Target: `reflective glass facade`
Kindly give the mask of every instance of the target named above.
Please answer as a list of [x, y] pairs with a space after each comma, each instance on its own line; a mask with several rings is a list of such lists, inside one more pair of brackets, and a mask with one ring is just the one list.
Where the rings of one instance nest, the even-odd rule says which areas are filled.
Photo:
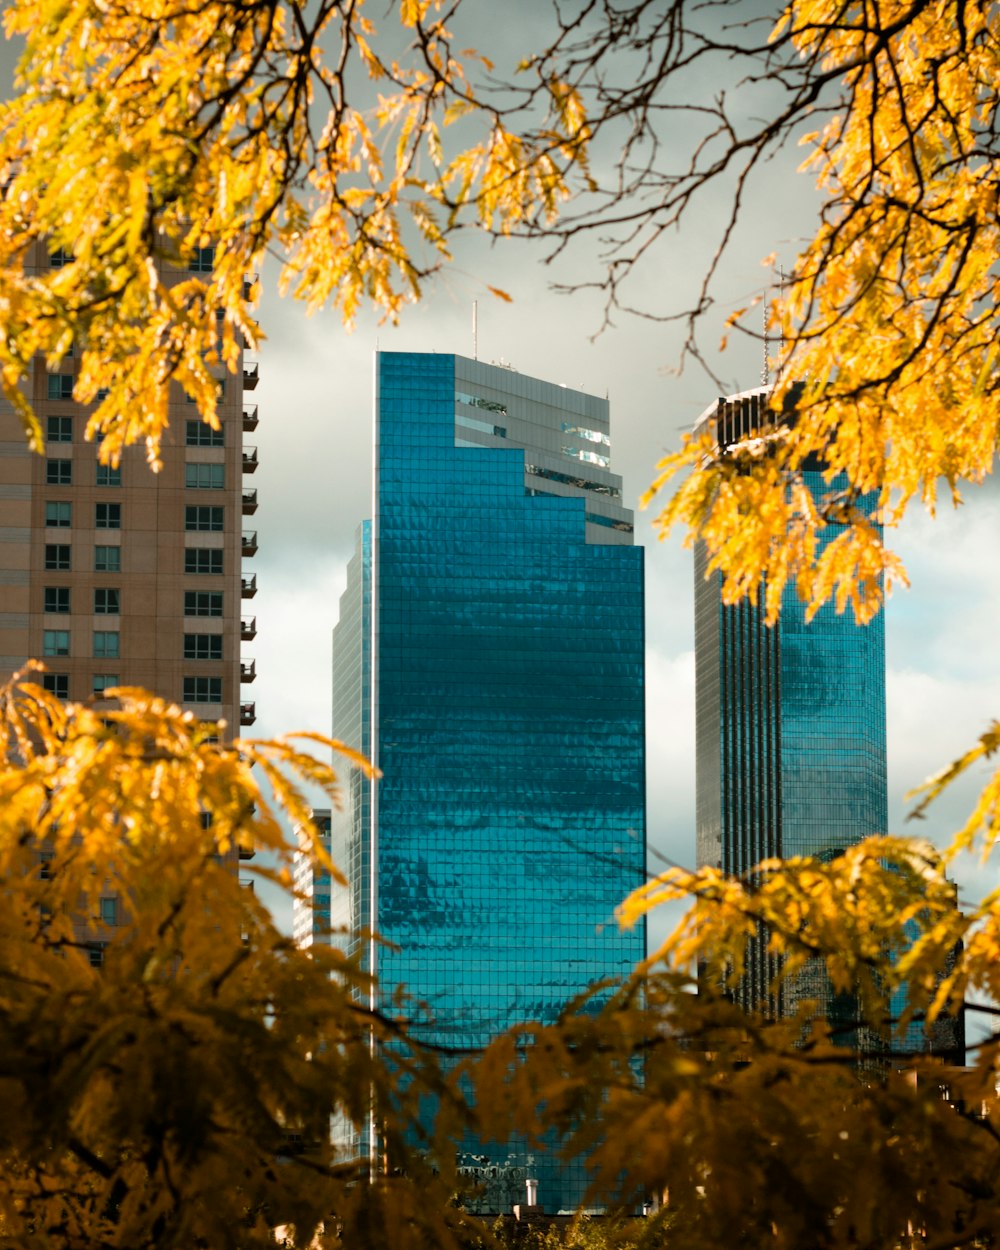
[[[332, 903], [331, 916], [353, 927], [370, 922], [397, 948], [373, 947], [385, 1002], [400, 984], [424, 1007], [411, 1009], [421, 1035], [436, 1043], [472, 1048], [521, 1020], [551, 1021], [566, 1001], [599, 978], [625, 976], [646, 951], [644, 930], [619, 931], [613, 910], [645, 873], [643, 630], [643, 552], [632, 546], [632, 514], [621, 506], [621, 481], [611, 471], [608, 402], [500, 368], [448, 355], [382, 354], [376, 357], [376, 452], [374, 516], [367, 547], [363, 530], [334, 638], [335, 734], [371, 753], [384, 775], [376, 787], [352, 789], [347, 811], [333, 822], [333, 858], [351, 873], [352, 888]], [[502, 1210], [525, 1200], [524, 1175], [539, 1177], [539, 1200], [549, 1212], [574, 1205], [582, 1191], [583, 1176], [559, 1171], [550, 1157], [531, 1158], [515, 1144], [463, 1143], [463, 1153], [487, 1187], [485, 1209]]]
[[[785, 591], [779, 623], [768, 629], [759, 604], [723, 605], [719, 575], [705, 579], [706, 557], [700, 549], [696, 554], [697, 860], [743, 876], [764, 857], [808, 855], [832, 858], [845, 847], [887, 828], [884, 625], [881, 613], [865, 627], [827, 605], [809, 622], [793, 587]], [[721, 444], [733, 442], [757, 429], [766, 389], [724, 401], [712, 412]], [[760, 940], [752, 944], [742, 998], [747, 1005], [763, 1005], [773, 972]], [[804, 973], [776, 1010], [790, 1010], [795, 997], [817, 998], [833, 1013], [824, 977]], [[820, 471], [808, 471], [803, 477], [816, 498], [838, 490], [837, 481], [825, 482]], [[840, 528], [831, 523], [822, 534], [821, 543], [833, 540]]]

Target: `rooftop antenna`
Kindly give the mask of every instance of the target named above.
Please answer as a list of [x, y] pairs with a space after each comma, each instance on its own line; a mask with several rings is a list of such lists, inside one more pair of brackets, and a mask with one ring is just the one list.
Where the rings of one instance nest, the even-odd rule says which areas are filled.
[[761, 385], [766, 388], [770, 384], [769, 369], [769, 346], [768, 303], [769, 288], [765, 288], [763, 303], [763, 360], [761, 372]]
[[478, 301], [474, 300], [472, 306], [472, 324], [473, 346], [473, 359], [478, 361]]
[[[784, 322], [782, 321], [781, 325], [779, 345], [779, 381], [780, 379], [780, 371], [783, 366], [785, 351]], [[783, 266], [779, 268], [779, 288], [780, 298], [783, 298], [783, 294], [785, 286], [785, 278]]]

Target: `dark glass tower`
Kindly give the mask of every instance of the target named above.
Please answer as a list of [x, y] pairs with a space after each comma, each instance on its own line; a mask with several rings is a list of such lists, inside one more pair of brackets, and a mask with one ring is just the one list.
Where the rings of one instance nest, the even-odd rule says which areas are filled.
[[[381, 354], [376, 357], [374, 518], [370, 531], [362, 530], [334, 636], [335, 735], [368, 752], [384, 774], [375, 787], [352, 783], [345, 812], [333, 814], [332, 857], [350, 873], [351, 888], [331, 902], [331, 919], [354, 929], [370, 924], [391, 943], [369, 948], [385, 1003], [399, 984], [427, 1009], [412, 1011], [422, 1037], [439, 1044], [474, 1048], [520, 1020], [552, 1021], [567, 1000], [600, 978], [625, 976], [645, 953], [644, 930], [619, 931], [614, 908], [645, 877], [643, 552], [632, 545], [632, 514], [621, 505], [621, 480], [611, 472], [608, 402], [497, 367], [449, 355]], [[525, 1199], [524, 1176], [537, 1175], [540, 1202], [549, 1212], [573, 1206], [582, 1194], [583, 1177], [517, 1148], [468, 1142], [468, 1163], [486, 1183], [485, 1209], [504, 1210]]]
[[[785, 591], [778, 624], [766, 627], [762, 603], [722, 604], [720, 575], [705, 576], [708, 557], [698, 548], [695, 559], [697, 795], [697, 862], [745, 877], [762, 858], [805, 855], [827, 858], [869, 835], [887, 831], [884, 623], [881, 613], [864, 626], [826, 604], [807, 625], [804, 607], [792, 587]], [[713, 423], [716, 440], [724, 448], [756, 433], [766, 418], [768, 390], [764, 388], [721, 400], [701, 420]], [[762, 938], [750, 944], [747, 975], [738, 997], [748, 1007], [766, 1007], [773, 968]], [[806, 969], [771, 1011], [791, 1011], [797, 998], [817, 998], [834, 1018], [837, 1012], [822, 972]], [[837, 480], [826, 482], [818, 469], [804, 472], [805, 483], [817, 499], [838, 490]], [[832, 523], [821, 533], [820, 543], [832, 541], [841, 528]]]

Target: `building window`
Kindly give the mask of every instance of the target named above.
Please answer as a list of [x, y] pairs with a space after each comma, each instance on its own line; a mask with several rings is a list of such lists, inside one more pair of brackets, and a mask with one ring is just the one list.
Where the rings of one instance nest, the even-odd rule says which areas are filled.
[[74, 375], [70, 374], [50, 374], [47, 378], [47, 400], [71, 400], [73, 395]]
[[198, 489], [224, 489], [224, 464], [188, 463], [185, 467], [185, 484], [187, 488]]
[[215, 255], [215, 246], [194, 248], [190, 259], [189, 268], [192, 272], [211, 273], [214, 267]]
[[116, 588], [95, 588], [94, 593], [94, 614], [115, 615], [120, 614], [120, 590]]
[[221, 575], [223, 571], [223, 553], [221, 549], [209, 548], [186, 548], [184, 555], [184, 574], [206, 574]]
[[71, 548], [69, 544], [45, 544], [44, 566], [46, 570], [69, 570], [71, 566]]
[[68, 656], [70, 652], [70, 635], [68, 630], [44, 630], [43, 635], [43, 656]]
[[100, 529], [121, 529], [121, 503], [96, 503], [95, 508], [95, 528]]
[[42, 850], [39, 854], [39, 878], [46, 881], [52, 879], [53, 875], [51, 868], [51, 864], [55, 854], [51, 851]]
[[221, 591], [184, 591], [184, 616], [223, 617], [223, 596]]
[[88, 961], [90, 966], [95, 968], [99, 968], [103, 967], [104, 961], [104, 955], [105, 943], [100, 943], [92, 942], [87, 944]]
[[72, 254], [60, 247], [49, 256], [50, 267], [55, 268], [60, 268], [72, 262], [73, 258]]
[[103, 924], [113, 926], [118, 923], [118, 899], [114, 897], [100, 899], [100, 919]]
[[43, 673], [42, 678], [42, 685], [44, 690], [61, 699], [69, 699], [69, 674], [53, 673]]
[[195, 506], [185, 506], [185, 530], [190, 531], [202, 531], [221, 532], [224, 528], [224, 508], [220, 506]]
[[96, 572], [119, 572], [121, 568], [121, 550], [120, 546], [97, 545], [94, 549], [95, 554], [94, 561], [94, 567]]
[[197, 420], [187, 420], [186, 425], [186, 446], [205, 446], [220, 447], [224, 446], [224, 428], [220, 425], [219, 429], [214, 429], [203, 421]]
[[121, 466], [112, 466], [108, 464], [98, 463], [96, 467], [96, 485], [99, 487], [120, 487], [122, 483], [122, 479]]
[[71, 526], [71, 504], [67, 502], [45, 502], [45, 523], [47, 527], [58, 528], [67, 528]]
[[222, 677], [185, 676], [183, 680], [183, 701], [189, 703], [222, 703]]
[[93, 636], [93, 658], [118, 658], [120, 653], [120, 631], [94, 631]]
[[69, 416], [48, 416], [47, 421], [47, 441], [51, 443], [71, 443], [73, 439], [73, 419]]
[[222, 661], [222, 636], [218, 634], [192, 634], [184, 633], [184, 659], [209, 660]]
[[120, 681], [118, 674], [94, 674], [92, 681], [92, 691], [95, 696], [101, 696], [107, 691], [118, 686]]
[[44, 612], [55, 614], [70, 614], [70, 587], [44, 587]]
[[46, 483], [50, 485], [67, 486], [72, 484], [72, 461], [68, 459], [47, 459], [46, 464]]

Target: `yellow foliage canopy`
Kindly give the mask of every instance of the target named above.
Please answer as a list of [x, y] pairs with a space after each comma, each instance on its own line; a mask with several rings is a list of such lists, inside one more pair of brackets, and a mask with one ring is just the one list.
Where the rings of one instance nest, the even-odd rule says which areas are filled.
[[[811, 150], [803, 169], [814, 171], [825, 199], [820, 225], [771, 308], [785, 347], [773, 400], [775, 417], [795, 388], [794, 427], [771, 441], [767, 457], [719, 455], [710, 434], [691, 435], [678, 453], [663, 460], [647, 502], [680, 473], [684, 480], [656, 519], [663, 531], [680, 522], [706, 543], [730, 601], [766, 586], [769, 618], [776, 619], [784, 586], [793, 585], [812, 611], [831, 597], [866, 621], [879, 609], [884, 590], [906, 575], [859, 504], [871, 495], [885, 524], [896, 524], [914, 497], [933, 511], [942, 480], [956, 503], [962, 482], [979, 483], [994, 467], [1000, 429], [1000, 297], [998, 196], [1000, 192], [1000, 10], [997, 5], [886, 0], [858, 7], [833, 0], [797, 0], [788, 6], [772, 37], [807, 65], [817, 88], [839, 82], [834, 117], [802, 141]], [[821, 462], [832, 484], [826, 516], [797, 484], [809, 460]], [[852, 527], [817, 559], [816, 532], [847, 518]]]
[[[268, 848], [278, 863], [268, 875], [286, 883], [293, 849], [279, 817], [297, 821], [305, 850], [328, 864], [301, 790], [304, 784], [320, 786], [334, 803], [340, 791], [332, 768], [305, 753], [296, 741], [221, 743], [217, 729], [140, 690], [120, 690], [113, 710], [62, 704], [31, 683], [0, 689], [0, 721], [7, 748], [0, 770], [0, 1053], [0, 1244], [34, 1250], [90, 1246], [233, 1249], [274, 1246], [273, 1227], [287, 1224], [290, 1245], [456, 1245], [467, 1221], [449, 1202], [458, 1185], [452, 1151], [416, 1153], [402, 1132], [416, 1117], [419, 1100], [441, 1086], [436, 1059], [408, 1043], [405, 1026], [367, 1009], [369, 978], [333, 945], [302, 952], [276, 928], [266, 908], [223, 859], [233, 845]], [[335, 1154], [328, 1129], [333, 1114], [360, 1132], [375, 1114], [405, 1175], [372, 1177], [367, 1152]], [[346, 764], [366, 766], [339, 744], [313, 736], [312, 745], [335, 749]], [[108, 923], [98, 904], [108, 894], [119, 900], [117, 923]], [[274, 800], [256, 784], [253, 767], [268, 777]], [[393, 1063], [382, 1062], [382, 1048], [392, 1045]]]
[[[994, 1041], [980, 1049], [975, 1069], [945, 1079], [985, 1116], [962, 1114], [940, 1096], [934, 1060], [916, 1063], [916, 1080], [878, 1064], [865, 1071], [805, 1002], [793, 1019], [775, 1022], [748, 1015], [718, 991], [737, 972], [748, 927], [766, 923], [788, 978], [807, 960], [821, 960], [835, 984], [856, 994], [856, 1016], [847, 1026], [888, 1042], [892, 1029], [950, 1013], [965, 990], [997, 994], [996, 899], [962, 916], [933, 851], [893, 839], [871, 840], [828, 864], [763, 865], [756, 888], [709, 873], [667, 875], [626, 904], [626, 921], [668, 896], [694, 895], [693, 909], [660, 956], [621, 987], [596, 987], [554, 1021], [527, 1021], [477, 1056], [432, 1054], [409, 1038], [404, 998], [371, 1011], [365, 971], [331, 945], [298, 951], [219, 857], [250, 840], [276, 855], [279, 882], [293, 850], [280, 826], [279, 806], [301, 821], [307, 845], [323, 858], [300, 788], [306, 781], [338, 799], [334, 772], [289, 741], [225, 743], [187, 713], [139, 690], [123, 690], [101, 716], [27, 683], [0, 691], [7, 757], [0, 769], [0, 1051], [0, 1242], [32, 1250], [102, 1245], [169, 1250], [269, 1247], [280, 1224], [291, 1247], [484, 1249], [491, 1235], [461, 1209], [455, 1142], [470, 1129], [484, 1142], [521, 1135], [536, 1147], [586, 1162], [591, 1184], [587, 1202], [626, 1217], [651, 1196], [670, 1199], [647, 1223], [602, 1226], [608, 1244], [659, 1245], [674, 1226], [693, 1250], [733, 1244], [811, 1248], [821, 1226], [830, 1246], [897, 1245], [914, 1224], [959, 1246], [1000, 1231], [994, 1183], [998, 1161]], [[332, 1115], [359, 1134], [357, 1149], [335, 1150], [328, 1134]], [[122, 901], [120, 924], [105, 924], [97, 900], [110, 892]], [[910, 1004], [902, 1021], [890, 1020], [892, 996], [905, 980]], [[371, 1116], [379, 1128], [376, 1158], [364, 1147]], [[267, 774], [276, 804], [260, 792], [251, 765]], [[706, 965], [698, 995], [687, 967], [692, 958]], [[940, 977], [961, 936], [967, 948]]]
[[[253, 275], [268, 250], [283, 256], [282, 284], [313, 309], [332, 299], [349, 322], [365, 299], [393, 318], [447, 251], [446, 235], [457, 209], [471, 203], [480, 222], [504, 231], [525, 219], [552, 214], [566, 192], [566, 169], [583, 156], [587, 135], [573, 90], [561, 82], [546, 84], [550, 114], [528, 134], [511, 133], [496, 110], [479, 102], [452, 47], [438, 0], [402, 4], [397, 19], [416, 51], [407, 65], [379, 52], [380, 39], [361, 1], [253, 5], [227, 0], [191, 6], [175, 0], [25, 1], [5, 8], [6, 33], [24, 38], [15, 99], [0, 108], [0, 325], [0, 384], [21, 413], [32, 445], [41, 447], [41, 432], [21, 385], [36, 352], [57, 361], [73, 343], [81, 360], [74, 397], [95, 406], [88, 433], [105, 435], [104, 452], [114, 458], [125, 443], [145, 441], [154, 464], [166, 418], [169, 381], [179, 382], [212, 420], [216, 390], [207, 365], [235, 368], [240, 342], [256, 343]], [[468, 111], [486, 117], [485, 137], [447, 157], [440, 131]], [[217, 248], [212, 275], [165, 284], [162, 265], [184, 268], [194, 248]], [[49, 272], [32, 272], [24, 259], [34, 239], [67, 253], [69, 262]], [[381, 91], [377, 108], [367, 111], [352, 104], [358, 63]]]

